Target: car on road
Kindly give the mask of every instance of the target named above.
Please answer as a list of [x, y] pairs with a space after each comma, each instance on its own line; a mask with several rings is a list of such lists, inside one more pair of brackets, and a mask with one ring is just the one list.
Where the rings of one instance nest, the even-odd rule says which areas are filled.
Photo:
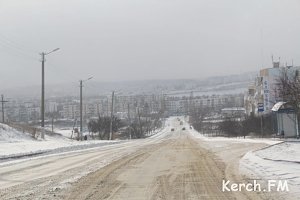
[[173, 128], [171, 128], [171, 131], [175, 131], [175, 129]]
[[182, 130], [186, 130], [185, 126], [184, 128], [183, 126]]

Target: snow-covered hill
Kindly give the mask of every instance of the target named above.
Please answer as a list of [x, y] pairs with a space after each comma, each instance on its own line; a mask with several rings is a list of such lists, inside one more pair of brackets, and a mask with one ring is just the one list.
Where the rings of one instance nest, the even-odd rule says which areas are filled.
[[35, 140], [29, 135], [31, 134], [21, 132], [5, 124], [0, 123], [0, 142], [13, 142], [18, 141]]

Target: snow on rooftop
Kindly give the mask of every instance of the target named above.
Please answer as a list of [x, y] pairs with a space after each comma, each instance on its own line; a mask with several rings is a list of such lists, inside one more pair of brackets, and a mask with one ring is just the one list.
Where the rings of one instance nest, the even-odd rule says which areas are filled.
[[279, 102], [275, 104], [271, 110], [276, 112], [277, 111], [287, 102]]

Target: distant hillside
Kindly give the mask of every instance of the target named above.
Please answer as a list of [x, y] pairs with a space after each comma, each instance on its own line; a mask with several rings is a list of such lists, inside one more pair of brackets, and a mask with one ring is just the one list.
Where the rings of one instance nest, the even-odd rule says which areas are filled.
[[[88, 96], [109, 95], [113, 90], [118, 92], [118, 94], [123, 95], [148, 94], [158, 94], [167, 93], [197, 91], [211, 94], [212, 93], [226, 93], [226, 91], [230, 93], [238, 93], [246, 90], [249, 83], [253, 81], [256, 75], [256, 72], [250, 72], [241, 74], [226, 76], [211, 77], [203, 79], [189, 79], [167, 80], [151, 80], [133, 81], [111, 82], [105, 82], [89, 81], [84, 84], [84, 95]], [[46, 85], [46, 96], [51, 97], [74, 96], [79, 96], [79, 84], [60, 84], [58, 85]], [[40, 98], [40, 86], [32, 86], [30, 87], [14, 88], [14, 89], [3, 91], [3, 93], [10, 97], [27, 97]]]

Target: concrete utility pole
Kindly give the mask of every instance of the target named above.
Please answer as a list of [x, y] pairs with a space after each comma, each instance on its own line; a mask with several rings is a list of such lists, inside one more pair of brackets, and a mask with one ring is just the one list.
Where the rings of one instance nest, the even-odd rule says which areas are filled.
[[131, 124], [130, 111], [130, 106], [128, 102], [128, 116], [129, 130], [129, 136], [131, 140]]
[[140, 114], [140, 110], [138, 106], [137, 108], [138, 116], [138, 120], [140, 131], [140, 136], [142, 136], [142, 132], [143, 132], [141, 123]]
[[45, 91], [44, 84], [45, 86], [45, 82], [44, 78], [45, 80], [44, 66], [46, 59], [45, 61], [45, 56], [50, 54], [60, 49], [58, 48], [55, 49], [47, 53], [44, 52], [40, 53], [40, 54], [42, 58], [41, 60], [42, 64], [42, 81], [41, 98], [41, 127], [44, 127], [44, 122], [45, 106]]
[[82, 114], [83, 110], [83, 108], [82, 104], [83, 106], [82, 101], [82, 89], [83, 85], [82, 82], [84, 81], [80, 80], [80, 134], [83, 130], [83, 126], [81, 125], [83, 125], [82, 121], [83, 123], [83, 118]]
[[83, 82], [87, 81], [93, 78], [94, 77], [91, 77], [85, 80], [81, 80], [79, 81], [80, 83], [80, 134], [82, 137], [83, 127], [83, 103], [82, 96], [83, 96], [82, 94]]
[[110, 127], [110, 131], [109, 140], [112, 140], [113, 124], [113, 119], [114, 105], [114, 90], [112, 93], [112, 98], [111, 113]]
[[2, 93], [1, 97], [2, 109], [2, 122], [5, 123], [5, 117], [4, 104], [7, 102], [9, 102], [4, 100], [4, 96]]
[[45, 99], [43, 98], [45, 98], [44, 94], [45, 96], [44, 91], [45, 93], [44, 88], [44, 69], [45, 57], [45, 53], [43, 52], [41, 53], [42, 59], [42, 84], [41, 99], [41, 127], [44, 127], [44, 108], [45, 104], [44, 106], [45, 102], [44, 104]]
[[261, 137], [263, 137], [263, 114], [261, 114]]

